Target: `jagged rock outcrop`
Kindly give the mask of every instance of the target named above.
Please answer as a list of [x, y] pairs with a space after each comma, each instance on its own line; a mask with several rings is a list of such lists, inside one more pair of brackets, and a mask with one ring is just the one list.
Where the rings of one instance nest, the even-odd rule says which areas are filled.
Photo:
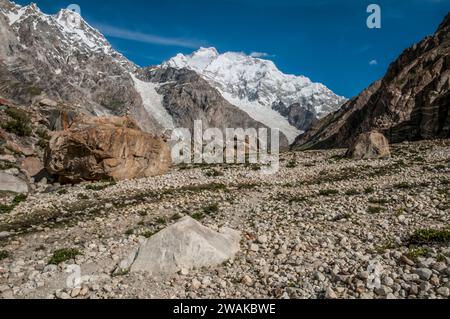
[[450, 137], [450, 115], [449, 111], [450, 99], [450, 13], [433, 36], [429, 36], [419, 43], [408, 49], [390, 66], [384, 78], [376, 82], [358, 96], [347, 103], [338, 111], [322, 119], [303, 135], [299, 136], [293, 146], [294, 149], [329, 148], [347, 148], [359, 134], [373, 130], [377, 130], [386, 136], [391, 143], [396, 143], [404, 141]]
[[171, 165], [171, 158], [170, 149], [163, 139], [152, 134], [144, 133], [132, 119], [125, 117], [82, 117], [75, 120], [68, 130], [54, 133], [50, 141], [45, 160], [46, 168], [48, 172], [59, 177], [61, 182], [95, 181], [108, 179], [121, 180], [147, 177], [165, 173]]
[[314, 122], [317, 121], [316, 113], [315, 113], [314, 109], [306, 108], [299, 103], [295, 103], [287, 107], [282, 103], [277, 103], [272, 108], [278, 112], [283, 116], [288, 119], [289, 123], [300, 130], [304, 131], [311, 127]]
[[388, 158], [391, 156], [389, 142], [384, 135], [375, 131], [371, 131], [373, 132], [363, 133], [359, 135], [350, 147], [346, 155], [347, 157], [355, 159], [383, 159]]
[[144, 108], [140, 94], [136, 91], [131, 74], [139, 68], [112, 48], [104, 36], [85, 22], [78, 14], [69, 10], [62, 10], [56, 15], [43, 14], [35, 4], [22, 7], [6, 0], [1, 0], [0, 5], [0, 73], [0, 94], [22, 105], [44, 101], [63, 102], [77, 107], [77, 111], [96, 116], [117, 115], [131, 115], [144, 131], [156, 133], [161, 131], [160, 125]]
[[228, 228], [222, 228], [218, 233], [202, 225], [190, 217], [186, 217], [175, 224], [163, 230], [152, 237], [142, 244], [135, 256], [130, 257], [122, 263], [122, 267], [130, 266], [131, 272], [147, 272], [153, 275], [172, 274], [182, 270], [186, 270], [199, 269], [203, 267], [213, 267], [233, 258], [240, 248], [240, 233]]

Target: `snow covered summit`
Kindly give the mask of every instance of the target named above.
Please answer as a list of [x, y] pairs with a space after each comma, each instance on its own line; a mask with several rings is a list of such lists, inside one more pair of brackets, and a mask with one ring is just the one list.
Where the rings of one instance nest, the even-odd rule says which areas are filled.
[[[244, 110], [257, 120], [269, 126], [274, 127], [278, 126], [289, 138], [308, 128], [301, 125], [296, 125], [294, 120], [289, 118], [288, 112], [280, 112], [280, 105], [287, 110], [294, 105], [303, 111], [313, 114], [315, 118], [320, 118], [336, 110], [347, 100], [337, 95], [322, 84], [312, 82], [309, 78], [302, 76], [288, 75], [281, 72], [272, 61], [253, 57], [240, 52], [228, 52], [221, 54], [214, 48], [202, 48], [189, 55], [180, 54], [163, 63], [161, 67], [187, 68], [197, 72], [221, 92], [228, 101]], [[293, 112], [298, 115], [299, 111]]]

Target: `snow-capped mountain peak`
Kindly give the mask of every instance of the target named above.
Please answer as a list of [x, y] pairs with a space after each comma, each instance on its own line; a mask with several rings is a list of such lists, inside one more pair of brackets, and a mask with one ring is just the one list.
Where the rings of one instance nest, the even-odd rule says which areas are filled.
[[201, 73], [216, 59], [219, 55], [218, 51], [214, 48], [205, 48], [201, 47], [200, 49], [196, 51], [192, 54], [187, 56], [182, 54], [179, 54], [164, 64], [166, 67], [181, 68], [189, 68]]
[[9, 1], [0, 1], [0, 14], [5, 15], [9, 24], [17, 33], [23, 23], [29, 23], [32, 25], [31, 32], [40, 32], [45, 29], [50, 34], [54, 35], [59, 34], [58, 40], [62, 41], [58, 44], [68, 55], [75, 51], [86, 53], [97, 52], [111, 56], [115, 58], [119, 64], [130, 70], [136, 69], [136, 66], [112, 48], [107, 39], [97, 30], [89, 25], [77, 12], [67, 9], [61, 9], [58, 13], [51, 15], [43, 13], [36, 4], [32, 3], [26, 6], [21, 6]]

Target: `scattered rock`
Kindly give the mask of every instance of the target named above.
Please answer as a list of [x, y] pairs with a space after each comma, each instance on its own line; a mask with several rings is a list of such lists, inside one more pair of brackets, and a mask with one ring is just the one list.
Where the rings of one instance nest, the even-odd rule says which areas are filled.
[[446, 287], [442, 287], [437, 290], [437, 292], [438, 294], [446, 298], [450, 296], [450, 289]]
[[419, 274], [420, 279], [428, 281], [431, 277], [433, 273], [430, 269], [424, 268], [418, 268], [420, 269], [416, 269], [415, 272], [418, 276]]

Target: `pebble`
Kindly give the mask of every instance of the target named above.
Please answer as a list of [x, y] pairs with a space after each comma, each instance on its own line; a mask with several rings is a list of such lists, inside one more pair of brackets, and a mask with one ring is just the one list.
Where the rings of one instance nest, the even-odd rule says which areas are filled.
[[437, 292], [440, 295], [447, 298], [448, 297], [450, 296], [450, 289], [446, 287], [442, 287], [438, 289]]
[[418, 268], [420, 269], [416, 269], [415, 272], [420, 278], [420, 279], [429, 281], [433, 273], [430, 269], [426, 268]]

